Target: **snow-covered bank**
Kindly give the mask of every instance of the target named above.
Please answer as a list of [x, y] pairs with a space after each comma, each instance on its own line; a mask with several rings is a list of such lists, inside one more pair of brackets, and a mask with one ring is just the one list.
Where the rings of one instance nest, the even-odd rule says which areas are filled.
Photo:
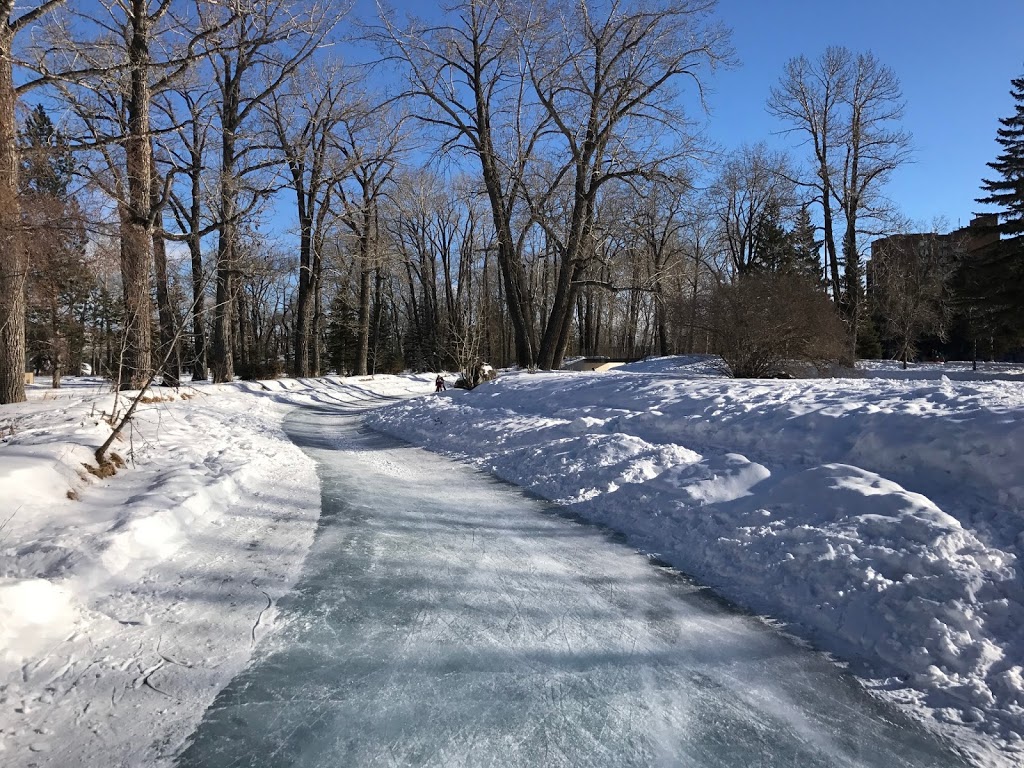
[[566, 505], [579, 514], [627, 533], [636, 545], [667, 560], [753, 610], [786, 620], [794, 630], [878, 678], [872, 683], [888, 697], [916, 709], [988, 763], [1018, 764], [1024, 753], [1024, 589], [1019, 559], [1024, 552], [1024, 394], [1017, 383], [889, 380], [884, 379], [748, 382], [718, 379], [692, 360], [651, 362], [607, 374], [513, 374], [474, 390], [409, 401], [371, 414], [371, 425], [431, 448], [466, 457], [498, 475]]
[[285, 436], [281, 424], [292, 403], [347, 404], [382, 394], [430, 391], [427, 379], [390, 377], [364, 381], [335, 379], [199, 386], [150, 392], [157, 401], [140, 406], [127, 437], [113, 448], [128, 464], [113, 477], [97, 478], [84, 465], [96, 463], [92, 452], [111, 432], [103, 417], [115, 406], [108, 386], [97, 380], [70, 380], [59, 392], [33, 387], [29, 403], [0, 407], [0, 687], [0, 763], [7, 767], [152, 765], [172, 756], [215, 695], [245, 664], [257, 639], [273, 625], [275, 601], [293, 585], [312, 540], [321, 507], [315, 464]]

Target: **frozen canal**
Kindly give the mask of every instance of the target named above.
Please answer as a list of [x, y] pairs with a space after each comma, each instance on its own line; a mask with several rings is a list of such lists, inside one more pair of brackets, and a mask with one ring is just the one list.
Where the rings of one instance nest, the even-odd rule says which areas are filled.
[[323, 486], [323, 517], [301, 581], [280, 607], [283, 627], [259, 648], [255, 661], [217, 697], [177, 765], [184, 767], [301, 766], [744, 766], [958, 766], [964, 764], [931, 736], [871, 699], [833, 665], [720, 602], [599, 530], [561, 517], [549, 506], [465, 466], [359, 429], [358, 416], [335, 409], [298, 410], [288, 425], [293, 439], [318, 460]]

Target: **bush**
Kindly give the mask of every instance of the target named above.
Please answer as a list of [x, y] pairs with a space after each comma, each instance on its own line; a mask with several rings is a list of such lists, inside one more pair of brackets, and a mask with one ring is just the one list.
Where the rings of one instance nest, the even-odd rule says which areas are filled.
[[716, 350], [722, 357], [733, 376], [740, 378], [794, 377], [809, 367], [820, 376], [837, 363], [850, 363], [846, 330], [835, 306], [822, 291], [804, 278], [786, 274], [753, 274], [717, 288], [713, 297], [710, 315]]
[[248, 363], [237, 363], [235, 366], [235, 372], [242, 380], [269, 380], [281, 377], [284, 373], [284, 364], [282, 360], [273, 357], [273, 359], [259, 360]]
[[482, 383], [495, 380], [497, 377], [497, 372], [490, 364], [478, 361], [471, 366], [467, 366], [460, 374], [454, 385], [457, 388], [470, 390]]

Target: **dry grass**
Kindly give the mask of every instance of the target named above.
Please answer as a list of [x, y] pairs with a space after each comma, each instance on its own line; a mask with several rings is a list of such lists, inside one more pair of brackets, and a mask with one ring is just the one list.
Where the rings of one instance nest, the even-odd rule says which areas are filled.
[[152, 404], [164, 402], [170, 402], [176, 399], [173, 395], [156, 395], [150, 396], [148, 395], [141, 398], [140, 402], [144, 404]]
[[125, 466], [125, 460], [116, 453], [111, 452], [106, 461], [102, 462], [97, 467], [87, 463], [82, 464], [88, 472], [97, 478], [104, 479], [112, 476], [116, 474], [118, 469]]

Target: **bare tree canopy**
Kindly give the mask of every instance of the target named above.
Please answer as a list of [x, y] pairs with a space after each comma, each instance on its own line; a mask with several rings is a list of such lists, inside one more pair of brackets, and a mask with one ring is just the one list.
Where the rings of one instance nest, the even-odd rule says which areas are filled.
[[800, 179], [821, 209], [830, 288], [846, 319], [854, 346], [862, 314], [863, 299], [862, 234], [879, 234], [880, 226], [891, 214], [891, 206], [880, 192], [891, 172], [909, 159], [910, 136], [898, 127], [904, 105], [900, 84], [894, 72], [870, 53], [855, 53], [843, 47], [830, 47], [814, 61], [800, 55], [788, 62], [778, 85], [772, 89], [767, 109], [788, 124], [791, 130], [804, 134], [810, 153], [810, 172]]
[[[796, 145], [785, 152], [767, 136], [736, 147], [717, 146], [706, 98], [716, 70], [734, 59], [714, 0], [455, 0], [417, 15], [395, 13], [378, 2], [375, 21], [361, 26], [327, 0], [192, 1], [118, 0], [112, 3], [7, 5], [6, 51], [20, 28], [40, 24], [1, 65], [0, 116], [11, 139], [0, 153], [0, 235], [12, 257], [0, 261], [0, 394], [7, 403], [23, 397], [22, 372], [28, 347], [33, 367], [58, 381], [82, 362], [126, 387], [178, 383], [181, 370], [220, 382], [242, 377], [458, 368], [472, 373], [486, 362], [554, 370], [574, 354], [634, 358], [655, 353], [769, 351], [775, 362], [737, 368], [779, 373], [787, 349], [818, 363], [869, 351], [872, 338], [905, 355], [953, 343], [988, 333], [989, 350], [1012, 344], [1020, 324], [1008, 313], [997, 333], [982, 305], [1016, 295], [1018, 282], [991, 278], [1016, 262], [996, 230], [971, 232], [956, 282], [865, 260], [870, 241], [902, 231], [885, 186], [909, 152], [899, 80], [875, 55], [837, 47], [788, 60], [766, 103]], [[49, 156], [68, 189], [50, 197], [27, 190], [17, 174], [44, 184]], [[987, 202], [1006, 202], [1012, 180], [994, 180]], [[42, 112], [15, 114], [18, 92], [29, 93]], [[1011, 117], [998, 134], [1011, 150], [1018, 126]], [[64, 231], [41, 232], [47, 220], [66, 218]], [[960, 313], [951, 320], [928, 312], [953, 306]]]
[[[684, 83], [702, 92], [702, 79], [711, 68], [728, 59], [727, 33], [710, 18], [714, 2], [665, 2], [553, 3], [531, 8], [512, 2], [487, 3], [469, 0], [452, 8], [458, 24], [429, 28], [414, 23], [401, 30], [387, 23], [379, 37], [388, 53], [405, 63], [410, 83], [407, 96], [425, 99], [434, 109], [422, 118], [447, 133], [450, 146], [464, 149], [478, 157], [495, 224], [499, 265], [503, 274], [520, 365], [559, 366], [569, 341], [577, 287], [593, 258], [595, 214], [603, 187], [656, 175], [659, 168], [687, 158], [693, 150], [683, 130], [687, 124], [676, 95]], [[555, 283], [547, 313], [539, 313], [524, 278], [523, 239], [537, 226], [554, 255]]]

